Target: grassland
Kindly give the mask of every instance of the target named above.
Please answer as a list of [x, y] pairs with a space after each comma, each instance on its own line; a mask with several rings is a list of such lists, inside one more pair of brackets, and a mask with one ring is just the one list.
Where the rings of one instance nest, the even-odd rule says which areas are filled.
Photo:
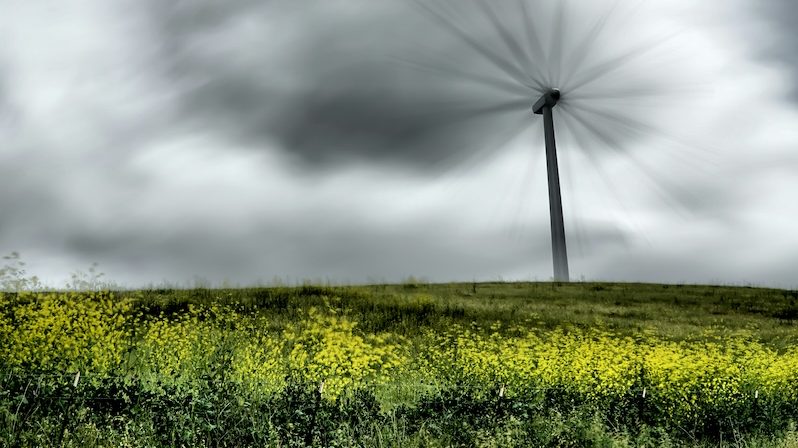
[[0, 306], [0, 442], [13, 446], [523, 446], [798, 446], [798, 291], [743, 287], [595, 283], [480, 283], [430, 284], [409, 281], [403, 284], [350, 287], [315, 286], [236, 289], [155, 289], [142, 291], [1, 293]]

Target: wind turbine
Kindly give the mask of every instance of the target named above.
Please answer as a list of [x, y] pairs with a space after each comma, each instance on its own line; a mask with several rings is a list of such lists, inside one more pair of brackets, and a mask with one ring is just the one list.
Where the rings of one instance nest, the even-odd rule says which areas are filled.
[[[430, 68], [450, 79], [453, 75], [474, 85], [512, 96], [502, 103], [497, 97], [495, 108], [478, 109], [469, 119], [484, 114], [484, 110], [513, 113], [530, 113], [542, 115], [547, 168], [553, 272], [553, 280], [561, 282], [569, 282], [569, 270], [553, 116], [553, 110], [559, 103], [563, 128], [583, 146], [587, 136], [594, 137], [589, 146], [604, 146], [615, 152], [622, 152], [624, 138], [661, 133], [655, 127], [645, 121], [630, 108], [617, 108], [611, 101], [645, 99], [648, 107], [652, 99], [669, 93], [650, 66], [631, 75], [622, 70], [673, 37], [675, 33], [650, 35], [626, 47], [616, 44], [630, 41], [624, 36], [608, 45], [601, 40], [608, 30], [619, 31], [634, 18], [635, 14], [619, 15], [617, 0], [601, 12], [587, 12], [593, 5], [580, 5], [579, 13], [589, 21], [577, 26], [568, 22], [565, 12], [567, 0], [461, 1], [456, 3], [440, 0], [441, 9], [432, 8], [434, 1], [410, 0], [419, 8], [479, 59], [492, 65], [491, 72], [474, 72], [458, 66], [444, 66], [442, 62]], [[477, 35], [467, 24], [469, 6], [474, 6], [471, 24], [481, 18], [492, 34]], [[632, 155], [624, 152], [643, 174], [653, 179], [652, 170]], [[587, 148], [581, 150], [599, 171], [600, 159]], [[543, 12], [548, 7], [554, 7], [554, 13], [548, 21]], [[518, 8], [501, 16], [502, 5]], [[548, 49], [540, 35], [541, 30], [549, 34]], [[616, 16], [622, 16], [621, 23], [608, 23]], [[513, 23], [522, 25], [521, 31], [511, 29]], [[499, 46], [491, 47], [491, 38]], [[602, 181], [609, 184], [608, 179], [602, 175]]]

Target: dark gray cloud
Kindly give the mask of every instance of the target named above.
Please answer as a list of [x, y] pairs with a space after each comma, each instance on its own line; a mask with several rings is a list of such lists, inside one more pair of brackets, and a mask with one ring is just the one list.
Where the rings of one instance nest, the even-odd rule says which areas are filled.
[[622, 37], [635, 22], [629, 11], [612, 16], [610, 2], [598, 2], [588, 7], [569, 2], [533, 1], [470, 2], [397, 0], [389, 2], [249, 2], [152, 4], [152, 20], [161, 42], [165, 75], [181, 90], [184, 113], [198, 125], [256, 145], [271, 139], [306, 166], [335, 168], [352, 162], [397, 163], [416, 170], [428, 171], [499, 145], [535, 119], [530, 108], [544, 88], [560, 87], [564, 92], [562, 120], [585, 139], [602, 139], [606, 146], [622, 149], [656, 129], [644, 113], [628, 114], [618, 107], [611, 112], [602, 100], [652, 101], [673, 87], [673, 74], [657, 73], [639, 62], [659, 50], [661, 35], [655, 32], [630, 44]]
[[791, 72], [792, 84], [790, 88], [790, 94], [794, 100], [798, 100], [798, 26], [798, 3], [791, 0], [773, 0], [766, 2], [757, 2], [752, 8], [755, 12], [761, 14], [766, 20], [765, 24], [757, 31], [767, 33], [767, 37], [753, 40], [752, 45], [765, 57], [770, 61], [785, 66]]

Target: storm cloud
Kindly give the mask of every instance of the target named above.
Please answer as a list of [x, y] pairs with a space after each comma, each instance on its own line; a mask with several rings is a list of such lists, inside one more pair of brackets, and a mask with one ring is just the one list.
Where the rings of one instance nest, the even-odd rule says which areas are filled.
[[658, 71], [649, 56], [662, 48], [665, 28], [638, 35], [640, 39], [630, 45], [616, 29], [620, 26], [637, 30], [635, 12], [603, 1], [589, 7], [563, 2], [538, 1], [464, 2], [372, 2], [351, 0], [326, 2], [232, 2], [223, 6], [206, 2], [152, 5], [153, 25], [161, 41], [165, 76], [181, 88], [182, 112], [199, 126], [215, 129], [252, 145], [273, 138], [290, 154], [310, 168], [336, 167], [354, 162], [397, 163], [411, 169], [428, 171], [462, 160], [487, 147], [516, 134], [532, 120], [531, 105], [547, 88], [558, 87], [564, 91], [565, 129], [586, 135], [598, 133], [611, 148], [622, 148], [629, 137], [653, 127], [639, 109], [634, 116], [603, 105], [607, 100], [633, 102], [643, 99], [662, 105], [661, 97], [684, 85], [674, 81], [675, 74]]
[[0, 10], [0, 252], [20, 251], [31, 272], [55, 285], [95, 260], [110, 279], [133, 286], [162, 281], [180, 284], [198, 276], [217, 283], [225, 279], [244, 285], [279, 277], [342, 282], [398, 281], [410, 275], [437, 281], [548, 279], [552, 276], [547, 193], [540, 117], [532, 114], [531, 106], [545, 88], [558, 87], [564, 94], [554, 113], [571, 271], [575, 279], [752, 283], [795, 288], [796, 218], [798, 115], [794, 92], [798, 63], [787, 1], [764, 5], [752, 0], [659, 3], [598, 1], [509, 0], [499, 1], [234, 0], [229, 2], [87, 1], [76, 4], [8, 0]]

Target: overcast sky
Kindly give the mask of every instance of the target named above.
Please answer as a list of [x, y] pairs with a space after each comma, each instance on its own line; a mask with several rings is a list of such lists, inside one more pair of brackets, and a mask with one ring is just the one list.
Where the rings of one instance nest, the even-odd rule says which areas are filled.
[[198, 277], [215, 284], [323, 281], [335, 283], [398, 282], [412, 275], [436, 282], [483, 280], [548, 280], [552, 275], [547, 184], [541, 118], [530, 110], [543, 88], [559, 87], [563, 101], [554, 109], [571, 279], [798, 287], [798, 3], [788, 0], [563, 1], [545, 0], [464, 1], [358, 0], [225, 1], [87, 0], [81, 2], [5, 0], [0, 5], [0, 255], [19, 251], [29, 270], [50, 285], [62, 286], [70, 273], [96, 262], [109, 279], [130, 287], [166, 282], [189, 285]]

